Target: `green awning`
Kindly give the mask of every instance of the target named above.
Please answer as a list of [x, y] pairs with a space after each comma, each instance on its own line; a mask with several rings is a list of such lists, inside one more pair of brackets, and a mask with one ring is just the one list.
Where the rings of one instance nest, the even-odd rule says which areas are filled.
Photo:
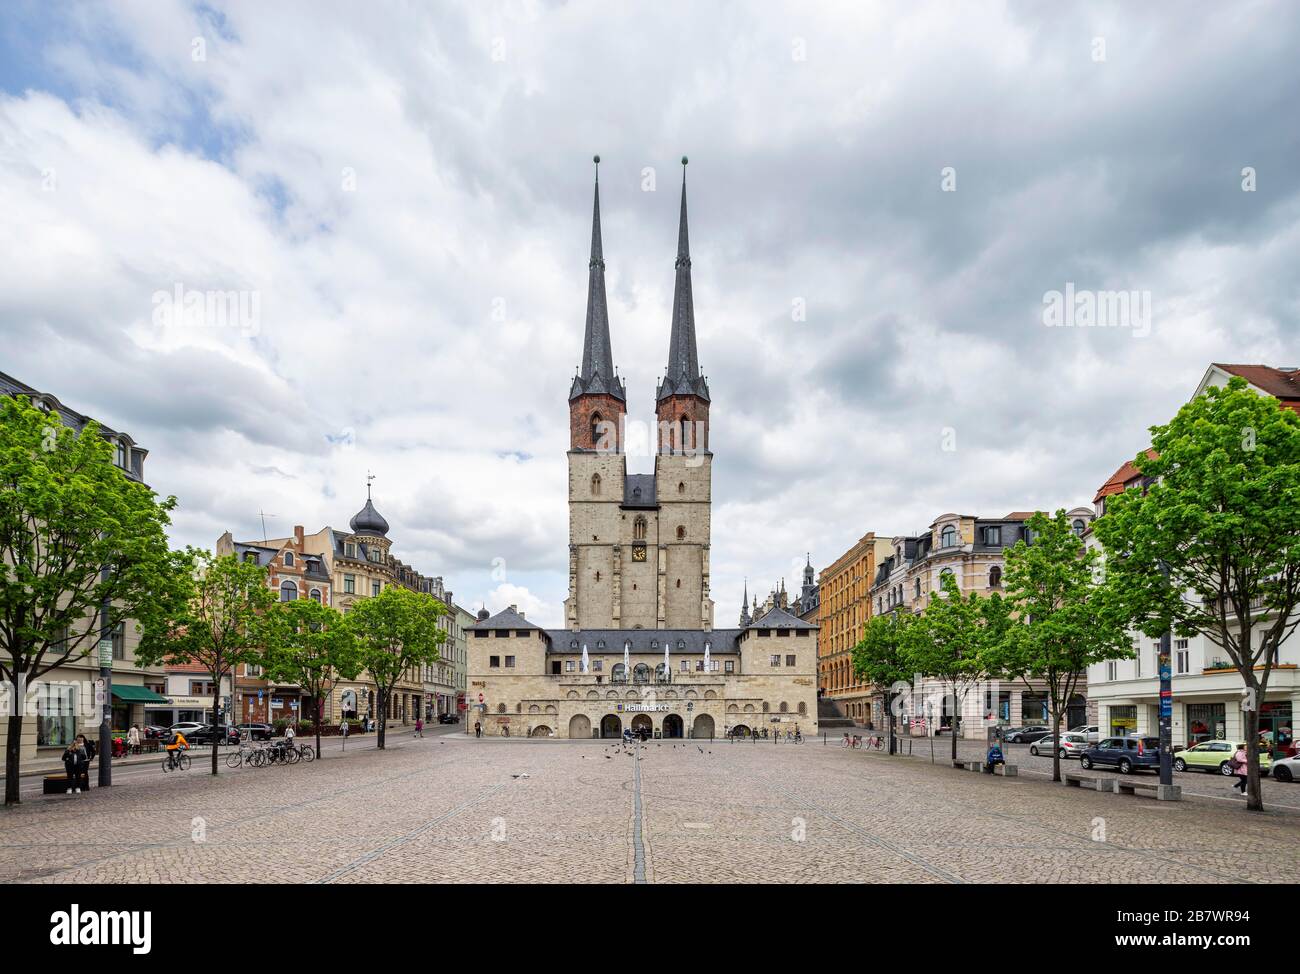
[[112, 696], [123, 702], [147, 704], [168, 704], [168, 699], [143, 686], [123, 685], [112, 685]]

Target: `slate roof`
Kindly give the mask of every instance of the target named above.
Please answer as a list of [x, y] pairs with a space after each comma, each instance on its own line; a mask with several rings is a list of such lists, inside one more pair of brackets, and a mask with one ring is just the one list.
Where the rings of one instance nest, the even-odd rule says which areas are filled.
[[657, 491], [655, 474], [630, 474], [625, 476], [624, 489], [624, 498], [622, 507], [636, 509], [650, 509], [657, 508]]
[[751, 623], [749, 628], [812, 630], [819, 629], [820, 627], [801, 619], [780, 607], [774, 607]]
[[[93, 418], [67, 407], [52, 394], [42, 392], [7, 374], [0, 372], [0, 395], [25, 396], [36, 406], [46, 408], [58, 414], [63, 424], [80, 433]], [[143, 459], [147, 456], [148, 450], [137, 445], [130, 434], [115, 430], [100, 422], [99, 428], [102, 435], [109, 439], [118, 438], [127, 446], [130, 467], [124, 471], [131, 480], [142, 480]]]
[[699, 369], [690, 267], [686, 190], [685, 177], [683, 172], [678, 251], [675, 263], [676, 275], [668, 364], [664, 378], [660, 381], [657, 392], [657, 401], [676, 395], [694, 395], [706, 401], [710, 399], [708, 384]]
[[486, 619], [466, 628], [469, 629], [487, 630], [496, 629], [518, 629], [543, 630], [540, 626], [528, 621], [515, 608], [511, 607], [502, 610]]
[[365, 506], [350, 520], [350, 526], [354, 533], [375, 535], [386, 538], [390, 525], [379, 513], [374, 506], [372, 500], [368, 497]]
[[[740, 653], [739, 640], [743, 630], [737, 628], [708, 630], [642, 629], [631, 630], [621, 629], [549, 630], [550, 645], [548, 652], [555, 654], [580, 654], [585, 642], [589, 653], [622, 654], [626, 642], [631, 641], [630, 655], [652, 655], [662, 658], [665, 639], [669, 644], [670, 655], [687, 654], [699, 655], [703, 653], [706, 640], [710, 645], [710, 655], [734, 655]], [[600, 649], [596, 648], [602, 640], [605, 645]], [[684, 648], [678, 648], [678, 642], [684, 643]]]
[[581, 369], [571, 386], [570, 401], [584, 394], [608, 394], [622, 401], [626, 399], [625, 386], [614, 370], [612, 355], [604, 274], [605, 267], [600, 222], [598, 177], [594, 193], [591, 251], [589, 263], [589, 282]]

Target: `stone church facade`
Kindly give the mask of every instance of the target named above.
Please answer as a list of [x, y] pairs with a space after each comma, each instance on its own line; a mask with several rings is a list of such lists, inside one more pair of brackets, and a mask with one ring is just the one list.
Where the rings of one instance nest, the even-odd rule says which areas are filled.
[[564, 630], [547, 630], [528, 621], [513, 605], [492, 615], [485, 609], [468, 632], [470, 718], [491, 736], [619, 737], [625, 729], [644, 730], [657, 736], [706, 738], [766, 731], [816, 733], [817, 627], [778, 607], [736, 629], [715, 629], [710, 584], [711, 489], [712, 454], [709, 448], [710, 388], [699, 366], [691, 286], [686, 193], [683, 179], [674, 301], [667, 368], [656, 392], [657, 447], [653, 474], [628, 474], [623, 438], [627, 409], [625, 387], [613, 364], [605, 289], [598, 181], [595, 189], [589, 281], [582, 361], [570, 391], [568, 594]]

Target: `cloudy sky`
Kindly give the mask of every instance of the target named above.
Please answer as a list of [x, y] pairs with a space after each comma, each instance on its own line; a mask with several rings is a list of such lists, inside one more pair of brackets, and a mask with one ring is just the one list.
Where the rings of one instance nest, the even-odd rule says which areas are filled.
[[[613, 348], [635, 420], [651, 421], [655, 381], [666, 365], [681, 155], [688, 154], [694, 284], [700, 355], [713, 392], [713, 588], [719, 625], [734, 624], [744, 575], [761, 594], [784, 575], [791, 587], [806, 550], [822, 568], [863, 534], [917, 532], [947, 510], [986, 515], [1080, 503], [1191, 393], [1210, 361], [1298, 365], [1300, 233], [1300, 6], [1293, 4], [761, 3], [196, 4], [155, 1], [89, 5], [6, 2], [0, 25], [0, 369], [130, 433], [148, 449], [151, 486], [180, 500], [173, 540], [210, 547], [224, 529], [248, 540], [295, 525], [343, 527], [364, 501], [367, 470], [401, 559], [445, 580], [466, 608], [515, 602], [541, 623], [559, 624], [565, 595], [567, 390], [581, 351], [593, 153], [599, 152]], [[1066, 290], [1139, 292], [1133, 310], [1114, 327], [1046, 327], [1044, 295]], [[169, 313], [175, 292], [239, 291], [247, 316], [231, 321]]]

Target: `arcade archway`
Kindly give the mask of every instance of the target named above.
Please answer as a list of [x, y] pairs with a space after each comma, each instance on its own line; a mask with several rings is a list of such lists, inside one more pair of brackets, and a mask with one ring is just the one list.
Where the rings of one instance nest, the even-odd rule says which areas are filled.
[[582, 739], [591, 737], [591, 724], [589, 718], [585, 715], [579, 714], [572, 717], [569, 723], [568, 736], [572, 739], [576, 738]]
[[712, 738], [715, 732], [714, 722], [712, 716], [705, 714], [700, 714], [695, 717], [692, 727], [692, 737], [697, 739], [702, 738], [706, 739]]
[[662, 736], [665, 738], [680, 738], [684, 736], [684, 725], [681, 715], [669, 713], [664, 717], [662, 729]]
[[620, 738], [622, 734], [622, 727], [620, 717], [610, 714], [601, 719], [601, 738]]

